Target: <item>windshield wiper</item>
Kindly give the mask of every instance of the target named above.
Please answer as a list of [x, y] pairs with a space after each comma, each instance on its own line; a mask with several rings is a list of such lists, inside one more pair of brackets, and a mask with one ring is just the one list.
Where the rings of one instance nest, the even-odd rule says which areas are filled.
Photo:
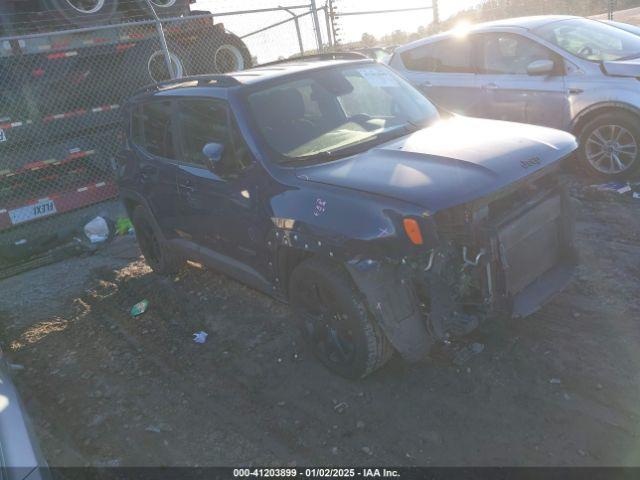
[[629, 55], [618, 59], [615, 61], [623, 61], [630, 60], [638, 58], [640, 58], [640, 53], [636, 53], [631, 55]]
[[384, 132], [378, 134], [363, 142], [348, 146], [335, 150], [328, 150], [305, 156], [286, 159], [280, 162], [281, 165], [306, 165], [312, 163], [321, 162], [319, 163], [335, 160], [357, 154], [367, 150], [378, 144], [387, 142], [425, 128], [425, 125], [413, 121], [409, 121], [405, 124]]
[[319, 153], [304, 156], [300, 157], [295, 157], [286, 159], [279, 162], [282, 165], [303, 165], [311, 163], [334, 160], [338, 158], [335, 152], [329, 151], [317, 152]]
[[409, 120], [405, 126], [406, 127], [410, 126], [414, 127], [415, 131], [423, 129], [427, 127], [427, 121], [419, 122], [413, 121]]

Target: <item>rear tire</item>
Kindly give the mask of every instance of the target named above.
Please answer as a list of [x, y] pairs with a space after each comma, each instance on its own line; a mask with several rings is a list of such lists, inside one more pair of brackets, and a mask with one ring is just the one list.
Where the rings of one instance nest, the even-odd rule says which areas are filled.
[[60, 14], [67, 23], [73, 26], [84, 27], [94, 25], [107, 23], [113, 18], [117, 11], [118, 7], [118, 0], [41, 0], [45, 10], [54, 11]]
[[245, 70], [252, 66], [252, 61], [250, 53], [244, 42], [234, 34], [230, 33], [226, 33], [221, 39], [221, 43], [215, 51], [214, 56], [214, 63], [217, 73], [223, 73]]
[[292, 308], [303, 337], [317, 358], [331, 371], [346, 378], [353, 379], [363, 378], [383, 366], [393, 355], [394, 350], [368, 309], [366, 303], [347, 272], [338, 265], [328, 263], [316, 258], [311, 258], [298, 265], [291, 275], [289, 289]]
[[592, 176], [608, 180], [625, 180], [638, 170], [640, 163], [640, 120], [632, 114], [622, 111], [616, 111], [599, 115], [587, 122], [581, 130], [579, 136], [579, 161], [583, 169]]
[[[188, 1], [182, 0], [149, 0], [159, 18], [175, 17], [179, 17], [188, 13], [189, 11], [189, 5]], [[146, 0], [137, 0], [137, 6], [143, 17], [153, 18]]]
[[[123, 88], [130, 92], [148, 85], [171, 79], [166, 63], [165, 57], [159, 41], [155, 39], [140, 41], [126, 51], [121, 63], [119, 76], [124, 80]], [[169, 40], [168, 45], [169, 55], [177, 78], [195, 74], [191, 67], [192, 63], [189, 54], [180, 46]]]
[[[157, 48], [146, 60], [148, 78], [152, 82], [160, 82], [170, 80], [172, 78], [167, 67], [164, 53], [162, 48]], [[176, 78], [182, 78], [193, 74], [189, 54], [179, 46], [169, 42], [168, 47], [170, 60]]]
[[193, 46], [192, 53], [192, 65], [195, 74], [229, 73], [228, 72], [243, 70], [251, 67], [252, 63], [250, 52], [242, 40], [234, 34], [228, 33], [220, 28], [210, 27], [201, 31], [201, 40], [198, 44]]
[[171, 251], [167, 246], [146, 208], [138, 204], [133, 211], [131, 220], [133, 224], [141, 251], [148, 265], [157, 273], [161, 275], [172, 275], [177, 273], [184, 264], [184, 260]]

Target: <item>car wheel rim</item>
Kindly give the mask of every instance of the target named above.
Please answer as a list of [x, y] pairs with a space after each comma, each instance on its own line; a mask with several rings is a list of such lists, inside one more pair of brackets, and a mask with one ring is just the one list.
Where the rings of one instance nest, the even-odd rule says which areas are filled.
[[638, 144], [636, 139], [630, 131], [619, 125], [604, 125], [595, 129], [587, 139], [585, 148], [587, 160], [599, 172], [610, 175], [622, 173], [630, 168], [637, 159], [638, 151]]
[[[165, 81], [172, 78], [167, 68], [166, 60], [163, 51], [160, 50], [153, 53], [149, 59], [148, 64], [148, 71], [153, 81], [158, 82]], [[173, 52], [169, 52], [169, 56], [172, 68], [175, 78], [180, 78], [184, 77], [184, 68], [183, 63], [179, 57]]]
[[67, 4], [74, 10], [83, 14], [93, 14], [99, 12], [104, 6], [106, 0], [67, 0]]
[[299, 286], [303, 320], [303, 333], [314, 352], [322, 362], [329, 365], [347, 367], [354, 362], [356, 352], [353, 333], [348, 327], [345, 314], [337, 312], [334, 308], [328, 307], [331, 303], [331, 298], [327, 291], [319, 287], [315, 282], [307, 282]]
[[177, 0], [151, 0], [152, 5], [153, 5], [160, 8], [169, 8], [175, 5], [175, 4]]
[[216, 70], [220, 73], [225, 73], [233, 71], [244, 70], [244, 59], [240, 50], [240, 49], [232, 45], [222, 45], [215, 51], [214, 62]]

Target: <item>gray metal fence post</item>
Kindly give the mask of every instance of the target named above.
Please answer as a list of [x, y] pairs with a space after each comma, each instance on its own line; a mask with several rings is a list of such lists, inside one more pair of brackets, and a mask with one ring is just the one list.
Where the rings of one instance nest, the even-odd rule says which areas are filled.
[[301, 55], [304, 55], [304, 47], [300, 28], [298, 15], [294, 12], [289, 9], [284, 7], [279, 7], [281, 8], [292, 16], [294, 21], [295, 26]]
[[151, 3], [150, 0], [146, 0], [147, 5], [152, 13], [155, 20], [156, 30], [157, 30], [163, 52], [166, 65], [171, 79], [176, 79], [176, 73], [173, 67], [168, 47], [164, 33], [161, 21]]
[[325, 16], [326, 27], [327, 35], [327, 40], [329, 47], [333, 47], [331, 24], [329, 11], [328, 0], [327, 2], [323, 8], [323, 9]]
[[312, 17], [313, 17], [315, 31], [316, 33], [318, 48], [318, 53], [322, 52], [323, 48], [322, 35], [321, 36], [320, 25], [318, 15], [318, 11], [316, 5], [316, 0], [311, 0], [311, 5], [310, 3]]

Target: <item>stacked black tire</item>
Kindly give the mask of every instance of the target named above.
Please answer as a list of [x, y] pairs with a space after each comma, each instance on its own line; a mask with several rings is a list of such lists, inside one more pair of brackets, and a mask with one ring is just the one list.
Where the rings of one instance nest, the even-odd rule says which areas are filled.
[[[120, 128], [121, 106], [132, 93], [146, 85], [171, 78], [154, 23], [132, 21], [91, 29], [91, 25], [141, 18], [147, 0], [78, 0], [79, 9], [70, 9], [70, 0], [32, 0], [46, 3], [45, 7], [54, 11], [46, 29], [38, 22], [36, 35], [15, 35], [25, 25], [18, 21], [7, 25], [7, 19], [17, 19], [20, 13], [14, 10], [3, 16], [4, 38], [0, 38], [0, 267], [33, 252], [33, 244], [51, 245], [43, 237], [57, 237], [59, 231], [69, 231], [65, 218], [73, 217], [70, 213], [117, 196], [113, 160], [122, 140]], [[211, 16], [190, 14], [188, 0], [151, 0], [159, 16], [165, 18], [163, 25], [174, 71], [177, 76], [223, 72], [250, 67], [251, 59], [248, 50], [239, 38], [225, 30], [223, 24], [214, 24]], [[56, 210], [47, 210], [45, 219], [31, 213], [27, 206], [53, 200]], [[59, 218], [59, 228], [53, 228], [55, 217]], [[65, 25], [65, 31], [55, 30], [61, 24]]]

